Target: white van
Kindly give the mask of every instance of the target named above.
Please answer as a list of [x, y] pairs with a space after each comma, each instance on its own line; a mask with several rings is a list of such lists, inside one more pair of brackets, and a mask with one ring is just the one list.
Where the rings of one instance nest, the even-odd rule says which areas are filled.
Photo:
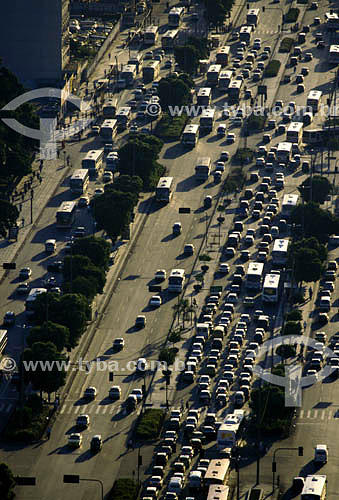
[[319, 444], [320, 445], [316, 445], [314, 453], [314, 462], [317, 463], [326, 463], [328, 460], [328, 450], [327, 445], [323, 445]]
[[56, 250], [56, 240], [54, 239], [48, 239], [50, 240], [46, 240], [45, 245], [45, 249], [46, 253], [54, 253]]

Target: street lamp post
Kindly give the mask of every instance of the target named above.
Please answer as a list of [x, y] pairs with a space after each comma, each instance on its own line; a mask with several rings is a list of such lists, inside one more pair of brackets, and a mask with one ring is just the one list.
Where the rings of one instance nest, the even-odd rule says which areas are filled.
[[272, 490], [274, 493], [275, 489], [275, 480], [276, 466], [276, 462], [275, 457], [277, 452], [281, 450], [297, 450], [298, 452], [298, 456], [303, 456], [303, 447], [301, 446], [297, 447], [280, 447], [274, 450], [272, 464]]
[[63, 477], [63, 483], [79, 484], [81, 480], [82, 481], [95, 482], [100, 484], [101, 490], [101, 500], [104, 500], [104, 493], [103, 484], [101, 480], [97, 479], [80, 478], [80, 476], [78, 475], [73, 475], [65, 474]]

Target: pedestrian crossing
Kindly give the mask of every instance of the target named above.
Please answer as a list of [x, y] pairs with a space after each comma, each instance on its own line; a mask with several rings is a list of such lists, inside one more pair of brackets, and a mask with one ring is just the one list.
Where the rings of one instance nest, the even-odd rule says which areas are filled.
[[339, 418], [339, 409], [336, 410], [332, 408], [333, 409], [307, 409], [309, 410], [304, 409], [300, 410], [299, 416], [298, 420], [315, 420], [322, 421], [329, 420], [335, 418]]
[[74, 415], [80, 414], [103, 415], [107, 414], [108, 415], [119, 414], [122, 410], [122, 406], [121, 404], [117, 406], [113, 404], [99, 405], [88, 404], [82, 405], [75, 405], [71, 403], [66, 403], [61, 406], [61, 408], [58, 414], [65, 415], [75, 414]]

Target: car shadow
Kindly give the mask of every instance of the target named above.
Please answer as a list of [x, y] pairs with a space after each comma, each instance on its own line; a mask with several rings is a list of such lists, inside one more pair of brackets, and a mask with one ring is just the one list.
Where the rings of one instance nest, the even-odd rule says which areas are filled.
[[96, 455], [96, 453], [92, 453], [90, 450], [86, 450], [86, 451], [76, 458], [75, 462], [78, 463], [84, 462], [91, 459], [92, 458]]

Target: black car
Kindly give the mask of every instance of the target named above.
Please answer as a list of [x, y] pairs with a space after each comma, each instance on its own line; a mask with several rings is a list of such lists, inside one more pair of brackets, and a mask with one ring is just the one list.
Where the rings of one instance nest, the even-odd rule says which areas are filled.
[[49, 264], [48, 264], [47, 268], [48, 272], [62, 272], [63, 268], [63, 261], [59, 260], [57, 261], [55, 261]]

